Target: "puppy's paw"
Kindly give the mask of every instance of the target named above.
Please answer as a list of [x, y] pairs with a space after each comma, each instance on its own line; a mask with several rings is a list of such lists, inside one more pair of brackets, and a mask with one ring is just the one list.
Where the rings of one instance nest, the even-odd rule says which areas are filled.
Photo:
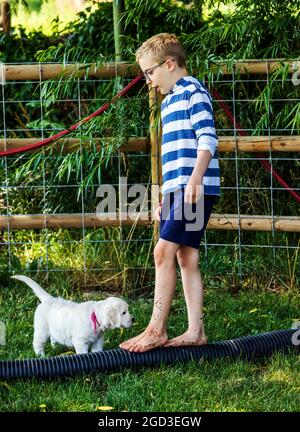
[[95, 347], [91, 349], [91, 351], [92, 353], [97, 352], [103, 352], [103, 348], [98, 348], [100, 347], [97, 348]]
[[45, 353], [43, 349], [34, 347], [34, 351], [36, 356], [39, 357], [45, 357]]

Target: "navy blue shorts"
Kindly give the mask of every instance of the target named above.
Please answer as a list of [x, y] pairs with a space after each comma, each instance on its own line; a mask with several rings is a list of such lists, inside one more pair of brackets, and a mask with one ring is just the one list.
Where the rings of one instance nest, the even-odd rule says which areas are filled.
[[169, 193], [164, 196], [160, 222], [160, 238], [179, 244], [189, 246], [198, 249], [210, 216], [211, 215], [213, 206], [217, 198], [217, 195], [203, 195], [197, 203], [191, 204], [184, 203], [184, 189], [182, 189]]

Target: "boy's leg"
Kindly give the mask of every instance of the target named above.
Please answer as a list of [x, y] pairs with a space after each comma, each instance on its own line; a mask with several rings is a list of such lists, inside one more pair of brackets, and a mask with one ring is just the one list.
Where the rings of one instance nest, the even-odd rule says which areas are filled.
[[184, 292], [188, 315], [188, 328], [186, 332], [179, 336], [168, 341], [165, 345], [165, 347], [173, 346], [196, 345], [202, 345], [207, 343], [207, 339], [205, 335], [203, 320], [203, 285], [199, 268], [199, 250], [191, 247], [182, 245], [177, 252], [177, 259], [181, 270], [181, 274]]
[[154, 250], [155, 268], [155, 290], [153, 311], [151, 319], [145, 331], [139, 335], [122, 343], [120, 347], [128, 350], [132, 352], [142, 352], [164, 345], [168, 338], [166, 330], [166, 323], [174, 293], [176, 286], [176, 253], [180, 245], [160, 238]]

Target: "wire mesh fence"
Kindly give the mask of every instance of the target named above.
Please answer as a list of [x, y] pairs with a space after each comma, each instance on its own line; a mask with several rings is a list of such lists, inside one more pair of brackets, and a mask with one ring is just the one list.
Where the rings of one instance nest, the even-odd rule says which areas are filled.
[[[49, 274], [70, 272], [79, 276], [89, 288], [100, 284], [107, 289], [129, 286], [140, 288], [153, 285], [153, 268], [152, 251], [155, 243], [153, 223], [129, 223], [119, 220], [114, 225], [93, 223], [98, 202], [97, 189], [99, 185], [108, 184], [114, 187], [119, 201], [120, 179], [126, 179], [127, 188], [140, 183], [147, 188], [147, 201], [151, 210], [151, 161], [153, 157], [149, 143], [149, 111], [148, 88], [141, 82], [133, 91], [117, 102], [95, 122], [81, 126], [71, 138], [51, 145], [35, 153], [27, 153], [1, 158], [0, 214], [1, 228], [1, 273], [24, 272]], [[299, 196], [300, 98], [297, 71], [293, 73], [283, 65], [278, 70], [264, 73], [244, 73], [233, 67], [230, 73], [207, 74], [206, 84], [210, 90], [217, 89], [234, 118], [232, 123], [218, 100], [214, 99], [214, 108], [217, 130], [220, 140], [221, 195], [201, 245], [201, 264], [220, 277], [225, 274], [242, 279], [256, 271], [260, 272], [267, 268], [285, 268], [285, 280], [295, 278], [299, 267], [299, 204], [291, 192]], [[54, 79], [44, 80], [42, 72], [46, 65], [30, 64], [39, 67], [39, 76], [34, 79], [2, 79], [0, 117], [2, 149], [23, 145], [30, 140], [42, 139], [70, 126], [103, 104], [130, 80], [124, 76], [105, 78], [80, 77], [66, 81]], [[274, 171], [288, 185], [284, 187], [274, 176]], [[235, 217], [236, 227], [232, 226], [228, 215]], [[269, 170], [262, 164], [264, 160], [270, 165]], [[243, 144], [250, 143], [244, 151]]]

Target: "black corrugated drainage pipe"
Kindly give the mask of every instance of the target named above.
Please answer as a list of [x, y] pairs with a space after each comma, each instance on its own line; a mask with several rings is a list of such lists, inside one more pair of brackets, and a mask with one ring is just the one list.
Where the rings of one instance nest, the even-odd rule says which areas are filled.
[[253, 336], [246, 336], [230, 340], [223, 341], [201, 346], [194, 346], [174, 348], [161, 348], [142, 353], [132, 353], [122, 349], [114, 349], [100, 352], [76, 355], [60, 356], [22, 360], [9, 360], [0, 362], [0, 378], [4, 379], [61, 377], [92, 372], [107, 372], [119, 370], [130, 367], [142, 366], [147, 367], [163, 364], [172, 364], [176, 362], [186, 362], [192, 360], [198, 361], [202, 359], [211, 360], [227, 357], [234, 358], [244, 358], [248, 360], [266, 357], [278, 351], [285, 352], [291, 348], [299, 351], [299, 337], [298, 330], [278, 330]]

